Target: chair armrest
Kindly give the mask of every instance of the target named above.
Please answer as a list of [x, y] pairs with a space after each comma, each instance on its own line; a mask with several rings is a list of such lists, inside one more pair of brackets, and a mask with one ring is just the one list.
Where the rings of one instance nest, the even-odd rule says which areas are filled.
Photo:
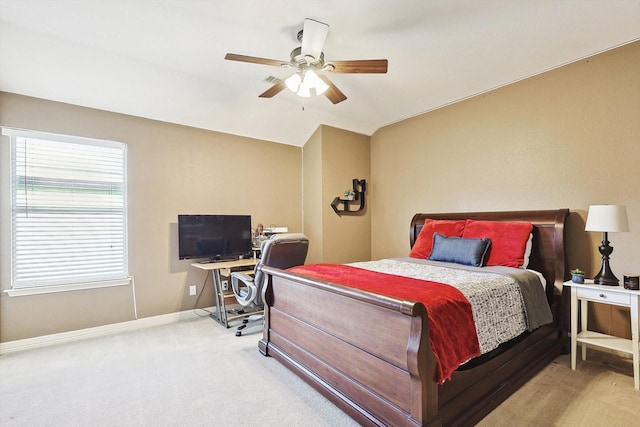
[[245, 272], [232, 272], [230, 276], [230, 277], [232, 281], [232, 285], [235, 289], [237, 285], [236, 285], [238, 281], [240, 281], [246, 284], [253, 283], [254, 279], [253, 275]]
[[257, 296], [258, 290], [254, 283], [254, 278], [253, 276], [243, 272], [234, 272], [230, 274], [232, 289], [238, 303], [243, 306], [246, 306], [253, 303]]

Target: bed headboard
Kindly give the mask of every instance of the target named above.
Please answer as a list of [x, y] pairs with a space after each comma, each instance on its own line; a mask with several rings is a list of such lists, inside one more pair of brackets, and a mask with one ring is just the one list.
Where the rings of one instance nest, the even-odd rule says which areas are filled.
[[554, 289], [562, 289], [562, 284], [568, 277], [565, 261], [564, 234], [564, 225], [570, 209], [551, 210], [513, 211], [487, 212], [430, 213], [418, 213], [413, 216], [410, 228], [410, 245], [413, 246], [426, 219], [467, 219], [501, 221], [524, 221], [533, 223], [533, 237], [529, 268], [541, 272], [547, 281], [547, 295], [549, 302], [553, 299]]

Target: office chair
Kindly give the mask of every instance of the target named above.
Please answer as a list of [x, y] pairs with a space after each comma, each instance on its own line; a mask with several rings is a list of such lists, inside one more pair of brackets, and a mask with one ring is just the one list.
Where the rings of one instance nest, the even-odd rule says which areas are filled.
[[236, 330], [236, 336], [241, 336], [243, 330], [251, 322], [262, 321], [264, 303], [262, 299], [262, 291], [268, 277], [259, 269], [264, 265], [284, 269], [304, 264], [308, 251], [309, 240], [301, 233], [284, 233], [282, 234], [275, 234], [261, 243], [261, 257], [255, 267], [253, 274], [248, 274], [244, 272], [233, 272], [230, 277], [234, 294], [238, 303], [249, 311], [256, 314], [244, 319], [242, 325]]

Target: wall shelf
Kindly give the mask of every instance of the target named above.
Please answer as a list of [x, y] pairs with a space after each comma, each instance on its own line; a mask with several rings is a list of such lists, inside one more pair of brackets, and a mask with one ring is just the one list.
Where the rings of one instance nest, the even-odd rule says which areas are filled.
[[[355, 215], [359, 214], [364, 210], [365, 206], [366, 179], [358, 180], [360, 179], [352, 179], [352, 187], [355, 193], [354, 199], [352, 200], [345, 198], [335, 197], [331, 204], [331, 206], [335, 213], [339, 215]], [[359, 203], [359, 206], [357, 210], [350, 210], [351, 203], [355, 205]]]

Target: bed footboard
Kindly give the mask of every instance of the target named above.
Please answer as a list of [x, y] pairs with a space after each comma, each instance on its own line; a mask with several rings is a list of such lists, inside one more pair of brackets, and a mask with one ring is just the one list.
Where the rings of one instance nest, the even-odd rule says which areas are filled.
[[436, 363], [429, 340], [428, 322], [426, 310], [422, 304], [401, 301], [320, 281], [311, 280], [273, 268], [264, 267], [263, 271], [271, 277], [265, 293], [265, 327], [259, 347], [263, 354], [276, 358], [359, 422], [368, 425], [439, 425], [438, 412], [438, 386], [435, 381]]

